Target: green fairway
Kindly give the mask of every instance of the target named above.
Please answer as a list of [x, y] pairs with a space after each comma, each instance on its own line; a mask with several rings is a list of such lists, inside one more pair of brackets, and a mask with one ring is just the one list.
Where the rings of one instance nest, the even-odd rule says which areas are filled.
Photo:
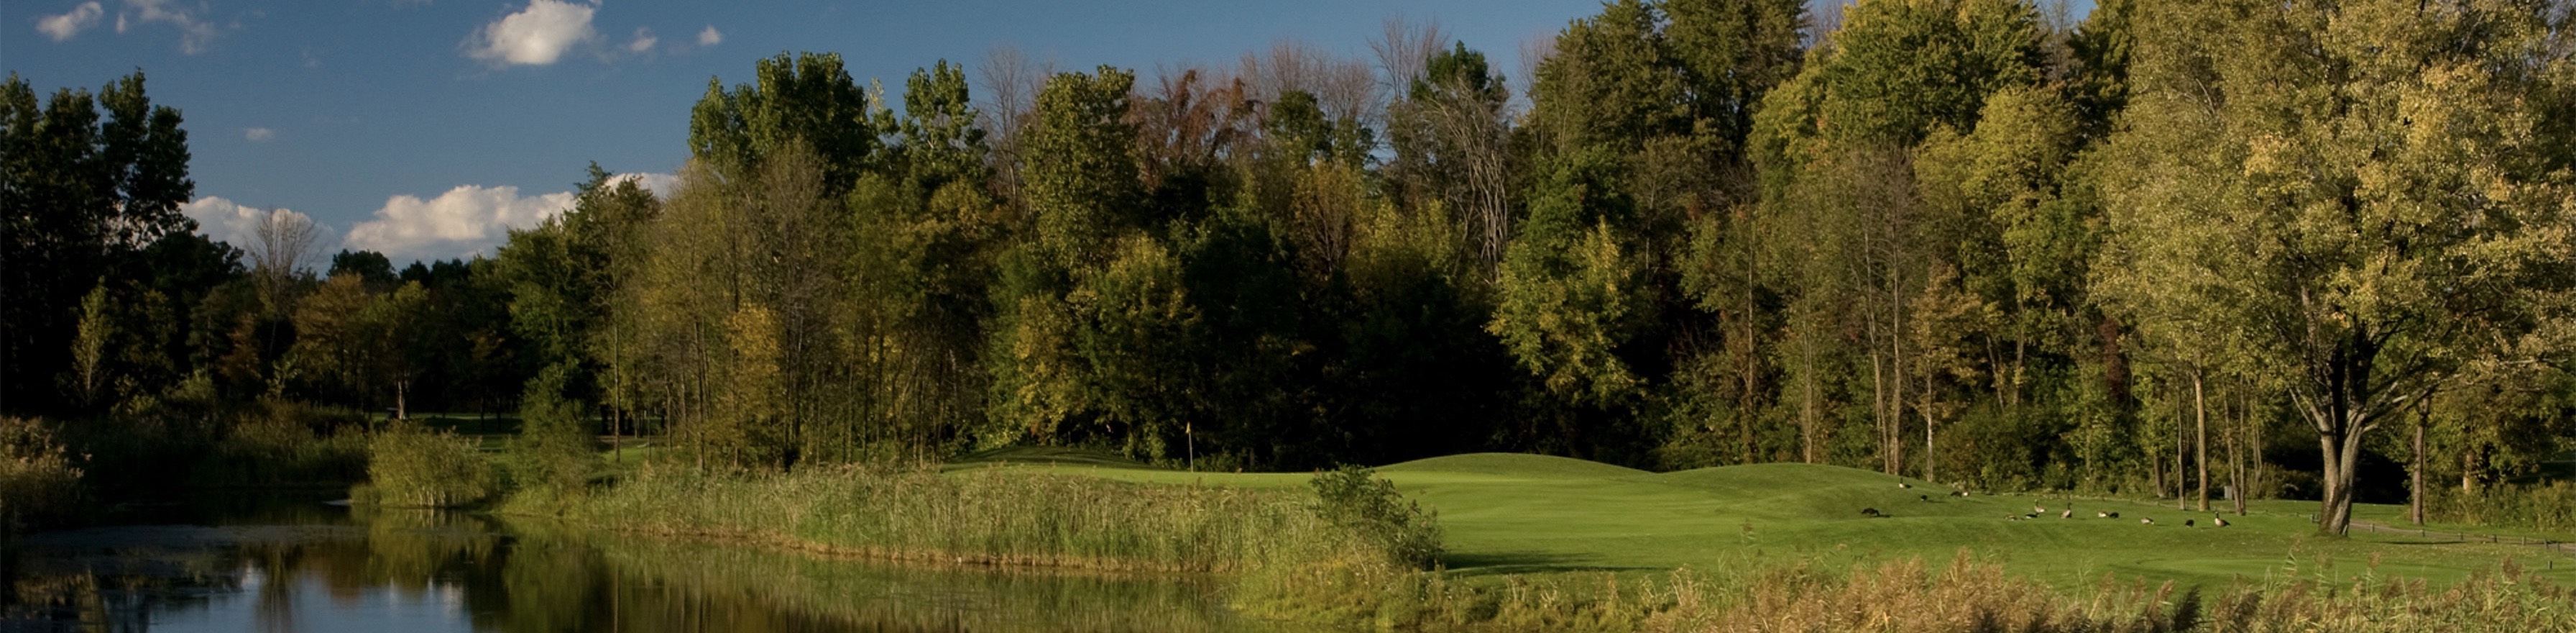
[[[1577, 460], [1525, 455], [1475, 454], [1416, 461], [1378, 469], [1408, 495], [1437, 510], [1446, 532], [1447, 566], [1461, 576], [1594, 570], [1659, 573], [1682, 566], [1717, 571], [1752, 564], [1806, 561], [1827, 565], [1917, 556], [1944, 563], [1963, 548], [2025, 576], [2064, 588], [2099, 582], [2104, 576], [2215, 585], [2289, 575], [2343, 579], [2372, 572], [2384, 577], [2420, 577], [2444, 584], [2509, 558], [2559, 583], [2576, 584], [2576, 557], [2549, 554], [2538, 548], [2357, 532], [2348, 539], [2317, 538], [2307, 517], [2314, 503], [2264, 502], [2245, 518], [2226, 515], [2231, 527], [2212, 527], [2212, 513], [2186, 512], [2148, 502], [2012, 495], [1952, 497], [1948, 488], [1856, 469], [1796, 464], [1727, 467], [1658, 474]], [[1079, 474], [1133, 481], [1251, 487], [1303, 487], [1309, 475], [1200, 473], [1136, 468], [1070, 458], [996, 462], [988, 468]], [[2390, 508], [2365, 509], [2366, 519], [2387, 518]], [[2047, 509], [2040, 518], [2012, 521], [2037, 509]], [[2120, 519], [2096, 518], [2096, 512], [2117, 512]], [[1863, 508], [1878, 510], [1884, 518], [1864, 517]], [[2075, 518], [2059, 518], [2071, 505]]]

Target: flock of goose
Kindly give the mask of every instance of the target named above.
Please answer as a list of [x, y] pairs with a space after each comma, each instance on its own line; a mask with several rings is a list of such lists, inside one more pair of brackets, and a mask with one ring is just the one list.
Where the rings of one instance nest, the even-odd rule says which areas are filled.
[[[2051, 513], [2050, 509], [2040, 506], [2034, 506], [2029, 514], [2008, 515], [2006, 520], [2013, 521], [2037, 520]], [[2071, 505], [2056, 512], [2057, 516], [2062, 519], [2076, 519], [2076, 514]], [[1866, 517], [1881, 518], [1889, 516], [1874, 508], [1864, 508], [1860, 513]], [[2096, 519], [2120, 519], [2120, 512], [2095, 511]], [[2232, 524], [2220, 516], [2213, 514], [2211, 525], [2218, 528], [2228, 527]], [[2140, 525], [2153, 526], [2157, 523], [2153, 518], [2140, 518]], [[1971, 494], [1963, 490], [1947, 493], [1952, 497], [1967, 497]], [[2197, 527], [2197, 519], [2188, 519], [2183, 522], [2184, 527]], [[1912, 489], [1911, 483], [1899, 482], [1897, 486], [1901, 489]], [[1930, 502], [1929, 495], [1919, 495], [1918, 499], [1924, 502]]]

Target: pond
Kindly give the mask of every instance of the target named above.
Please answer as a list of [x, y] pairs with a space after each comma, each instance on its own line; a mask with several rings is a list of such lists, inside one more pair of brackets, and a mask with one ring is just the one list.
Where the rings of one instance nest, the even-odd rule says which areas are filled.
[[735, 543], [649, 538], [585, 530], [555, 522], [444, 512], [334, 507], [314, 498], [220, 497], [183, 506], [128, 507], [121, 525], [23, 536], [0, 561], [0, 631], [359, 631], [374, 633], [472, 631], [1232, 631], [1269, 629], [1227, 612], [1216, 580], [922, 567], [829, 558]]

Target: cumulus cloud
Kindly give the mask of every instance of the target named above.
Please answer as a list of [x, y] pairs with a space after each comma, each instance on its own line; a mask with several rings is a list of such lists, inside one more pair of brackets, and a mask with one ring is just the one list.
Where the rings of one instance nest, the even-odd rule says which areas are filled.
[[461, 185], [430, 199], [409, 195], [394, 195], [368, 220], [350, 228], [343, 247], [376, 250], [397, 261], [416, 258], [431, 259], [494, 253], [506, 238], [508, 229], [531, 227], [572, 207], [575, 197], [572, 191], [522, 196], [516, 187]]
[[724, 35], [711, 25], [704, 28], [697, 36], [697, 43], [701, 46], [713, 46], [722, 42]]
[[554, 0], [532, 0], [523, 10], [507, 15], [482, 27], [466, 42], [469, 57], [499, 65], [551, 65], [573, 46], [599, 38], [591, 23], [598, 6], [594, 4], [579, 4]]
[[650, 34], [649, 29], [639, 27], [636, 31], [635, 37], [626, 46], [627, 51], [640, 53], [649, 50], [657, 43], [658, 39]]
[[202, 52], [218, 32], [215, 26], [201, 19], [189, 9], [175, 7], [167, 0], [124, 0], [125, 7], [119, 13], [115, 30], [120, 34], [126, 32], [132, 23], [147, 23], [156, 22], [168, 24], [179, 29], [182, 34], [180, 49], [183, 54], [193, 55]]
[[[254, 243], [258, 226], [271, 215], [302, 216], [309, 220], [309, 216], [286, 208], [262, 209], [246, 206], [218, 196], [207, 196], [180, 205], [182, 213], [200, 224], [197, 233], [247, 249]], [[330, 244], [333, 240], [326, 237], [317, 240], [317, 245]]]
[[244, 135], [247, 140], [255, 142], [263, 142], [268, 141], [274, 138], [275, 134], [273, 129], [262, 127], [246, 128]]
[[37, 21], [37, 30], [57, 42], [66, 41], [82, 31], [96, 25], [104, 13], [102, 5], [97, 1], [81, 3], [72, 10], [63, 14], [43, 16]]

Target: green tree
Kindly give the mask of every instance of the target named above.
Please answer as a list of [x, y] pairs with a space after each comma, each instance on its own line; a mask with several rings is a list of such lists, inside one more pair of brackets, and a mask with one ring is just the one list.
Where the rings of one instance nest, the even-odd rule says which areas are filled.
[[2561, 56], [2533, 69], [2521, 55], [2547, 35], [2548, 16], [2534, 4], [2470, 2], [2438, 6], [2397, 2], [2296, 5], [2228, 3], [2144, 7], [2139, 21], [2164, 27], [2140, 33], [2131, 71], [2133, 101], [2115, 145], [2126, 168], [2108, 189], [2122, 258], [2210, 271], [2159, 286], [2244, 342], [2255, 363], [2296, 374], [2286, 387], [2301, 416], [2316, 430], [2325, 466], [2321, 531], [2340, 534], [2348, 526], [2359, 457], [2369, 434], [2452, 382], [2470, 360], [2512, 351], [2497, 347], [2559, 315], [2533, 296], [2565, 289], [2570, 249], [2558, 176], [2531, 172], [2527, 158], [2555, 142], [2538, 136], [2524, 99], [2542, 72], [2568, 63]]
[[96, 95], [86, 90], [60, 89], [40, 104], [32, 86], [13, 72], [0, 86], [0, 293], [11, 298], [0, 302], [0, 397], [13, 410], [42, 410], [61, 396], [49, 389], [71, 367], [70, 347], [60, 343], [74, 338], [81, 298], [108, 275], [133, 276], [119, 269], [166, 235], [192, 231], [195, 225], [177, 210], [193, 193], [186, 134], [178, 109], [151, 104], [139, 71], [105, 85]]

